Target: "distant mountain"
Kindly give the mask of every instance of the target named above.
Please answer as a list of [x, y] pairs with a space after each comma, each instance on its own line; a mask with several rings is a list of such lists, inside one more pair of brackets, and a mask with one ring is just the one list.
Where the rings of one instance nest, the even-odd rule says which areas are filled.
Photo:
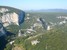
[[67, 9], [43, 9], [39, 10], [30, 10], [26, 12], [67, 12]]

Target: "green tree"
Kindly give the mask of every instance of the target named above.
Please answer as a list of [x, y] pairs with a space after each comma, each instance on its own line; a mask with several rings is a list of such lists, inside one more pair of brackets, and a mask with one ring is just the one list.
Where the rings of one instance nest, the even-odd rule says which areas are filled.
[[12, 50], [12, 46], [8, 43], [6, 46], [7, 47], [3, 50]]

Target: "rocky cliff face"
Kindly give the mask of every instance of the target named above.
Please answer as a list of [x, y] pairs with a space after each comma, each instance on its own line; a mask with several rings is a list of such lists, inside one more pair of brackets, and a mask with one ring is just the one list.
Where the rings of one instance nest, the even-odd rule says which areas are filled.
[[14, 12], [13, 13], [9, 13], [5, 14], [2, 16], [1, 15], [2, 18], [2, 22], [5, 24], [3, 24], [5, 27], [13, 23], [17, 25], [19, 25], [18, 20], [19, 15]]
[[5, 30], [1, 22], [0, 25], [0, 37], [4, 35], [5, 35]]
[[5, 31], [3, 27], [5, 27], [5, 28], [10, 25], [14, 25], [12, 24], [17, 25], [18, 25], [18, 26], [24, 22], [25, 14], [25, 12], [21, 10], [10, 7], [2, 6], [0, 6], [0, 22], [1, 24], [0, 25], [3, 25], [1, 29], [0, 27], [0, 35], [1, 37], [4, 33], [5, 35]]
[[0, 18], [4, 26], [5, 27], [11, 24], [21, 25], [19, 24], [23, 23], [25, 15], [24, 11], [18, 10], [13, 9], [15, 10], [11, 9], [10, 10], [10, 6], [9, 8], [7, 7], [0, 7], [0, 15], [1, 13]]
[[9, 9], [4, 8], [0, 8], [0, 12], [3, 13], [10, 10], [7, 10]]

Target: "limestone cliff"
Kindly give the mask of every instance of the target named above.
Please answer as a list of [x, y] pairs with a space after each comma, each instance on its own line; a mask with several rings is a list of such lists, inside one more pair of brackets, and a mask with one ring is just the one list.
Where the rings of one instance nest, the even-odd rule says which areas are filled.
[[5, 30], [1, 22], [0, 25], [0, 37], [4, 35], [5, 35]]
[[0, 6], [0, 12], [1, 16], [0, 14], [0, 19], [2, 22], [4, 26], [5, 27], [11, 24], [21, 25], [19, 24], [23, 23], [25, 15], [25, 12], [21, 10], [10, 7], [2, 6]]
[[[9, 26], [14, 24], [14, 25], [19, 25], [22, 24], [24, 22], [24, 18], [25, 18], [25, 12], [21, 10], [15, 8], [12, 8], [12, 7], [7, 7], [7, 6], [0, 6], [0, 22], [1, 23], [0, 26], [2, 27], [0, 28], [0, 36], [1, 36], [6, 33], [3, 27], [7, 28], [7, 26]], [[13, 30], [15, 30], [13, 29]], [[2, 26], [1, 25], [2, 25]], [[6, 30], [7, 31], [7, 30]], [[13, 33], [13, 32], [12, 32]]]
[[12, 13], [8, 13], [2, 16], [2, 21], [4, 24], [2, 25], [7, 26], [13, 23], [19, 25], [18, 20], [19, 15], [14, 12]]

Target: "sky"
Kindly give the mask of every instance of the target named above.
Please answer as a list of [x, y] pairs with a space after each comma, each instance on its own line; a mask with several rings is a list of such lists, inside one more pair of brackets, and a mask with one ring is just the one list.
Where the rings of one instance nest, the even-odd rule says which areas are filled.
[[17, 8], [23, 10], [33, 10], [46, 9], [67, 9], [67, 0], [0, 0], [0, 6], [8, 6]]

